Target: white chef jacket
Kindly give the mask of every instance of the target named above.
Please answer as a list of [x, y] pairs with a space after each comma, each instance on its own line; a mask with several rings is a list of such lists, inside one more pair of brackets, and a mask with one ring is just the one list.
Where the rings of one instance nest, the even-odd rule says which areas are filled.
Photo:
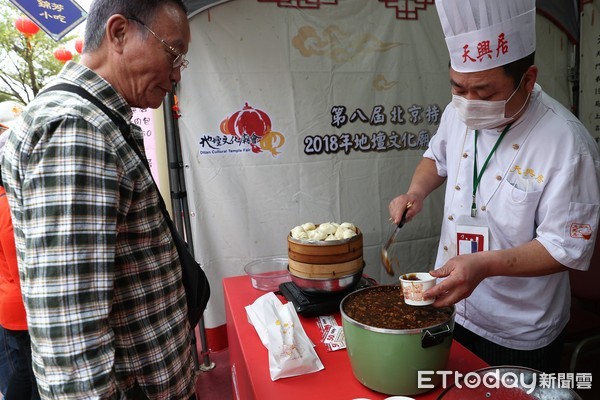
[[[572, 269], [587, 270], [593, 252], [600, 212], [600, 160], [598, 146], [580, 121], [536, 84], [526, 111], [511, 127], [490, 159], [476, 192], [478, 216], [486, 221], [490, 233], [489, 250], [512, 248], [537, 239], [557, 261]], [[529, 350], [546, 346], [556, 338], [569, 321], [570, 289], [567, 271], [550, 275], [534, 277], [490, 277], [483, 280], [468, 298], [456, 304], [456, 322], [490, 341], [512, 349]], [[444, 111], [439, 128], [424, 156], [435, 161], [439, 175], [447, 178], [443, 223], [435, 268], [440, 267], [457, 254], [456, 223], [463, 216], [470, 216], [473, 184], [474, 132], [459, 120], [451, 103]], [[502, 130], [484, 130], [479, 132], [477, 145], [478, 173]]]

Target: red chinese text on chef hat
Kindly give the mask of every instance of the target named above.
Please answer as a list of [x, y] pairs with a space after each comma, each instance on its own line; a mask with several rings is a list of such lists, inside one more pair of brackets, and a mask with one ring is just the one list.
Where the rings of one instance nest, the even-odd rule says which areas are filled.
[[436, 6], [450, 55], [451, 65], [454, 70], [462, 73], [482, 71], [501, 66], [525, 57], [533, 53], [536, 47], [535, 18], [535, 0], [436, 0]]

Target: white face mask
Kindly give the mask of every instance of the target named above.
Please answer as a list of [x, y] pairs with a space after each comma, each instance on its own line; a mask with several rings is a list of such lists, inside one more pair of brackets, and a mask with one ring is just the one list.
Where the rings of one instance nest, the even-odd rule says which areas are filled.
[[[452, 94], [452, 103], [460, 119], [471, 129], [477, 130], [494, 128], [502, 126], [512, 121], [515, 117], [506, 117], [506, 104], [512, 98], [521, 85], [521, 81], [519, 85], [507, 100], [494, 101], [478, 100], [469, 100], [461, 96]], [[527, 103], [530, 93], [527, 98], [519, 110], [513, 115], [518, 115], [523, 109]]]

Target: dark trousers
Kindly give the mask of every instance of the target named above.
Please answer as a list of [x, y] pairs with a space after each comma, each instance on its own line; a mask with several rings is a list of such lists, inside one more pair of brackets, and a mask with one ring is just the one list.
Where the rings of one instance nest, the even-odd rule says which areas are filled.
[[36, 400], [40, 399], [34, 374], [33, 375], [31, 356], [31, 344], [29, 335], [27, 331], [19, 330], [9, 330], [1, 327], [3, 332], [6, 354], [6, 361], [10, 364], [11, 373], [8, 379], [6, 392], [4, 395], [5, 400]]
[[552, 373], [560, 372], [560, 364], [562, 351], [564, 343], [564, 332], [556, 339], [545, 347], [533, 350], [516, 350], [499, 345], [483, 338], [458, 324], [455, 324], [454, 333], [454, 339], [492, 366], [518, 366], [531, 368], [541, 372]]

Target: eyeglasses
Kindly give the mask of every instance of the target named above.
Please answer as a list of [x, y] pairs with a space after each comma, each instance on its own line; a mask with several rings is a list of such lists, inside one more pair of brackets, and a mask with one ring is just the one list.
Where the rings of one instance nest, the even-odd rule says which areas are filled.
[[143, 22], [135, 17], [127, 17], [127, 19], [138, 23], [144, 27], [147, 30], [158, 40], [163, 44], [169, 53], [175, 57], [172, 64], [172, 68], [181, 68], [181, 70], [185, 69], [188, 66], [189, 62], [185, 57], [185, 54], [179, 52], [159, 36], [152, 30]]

